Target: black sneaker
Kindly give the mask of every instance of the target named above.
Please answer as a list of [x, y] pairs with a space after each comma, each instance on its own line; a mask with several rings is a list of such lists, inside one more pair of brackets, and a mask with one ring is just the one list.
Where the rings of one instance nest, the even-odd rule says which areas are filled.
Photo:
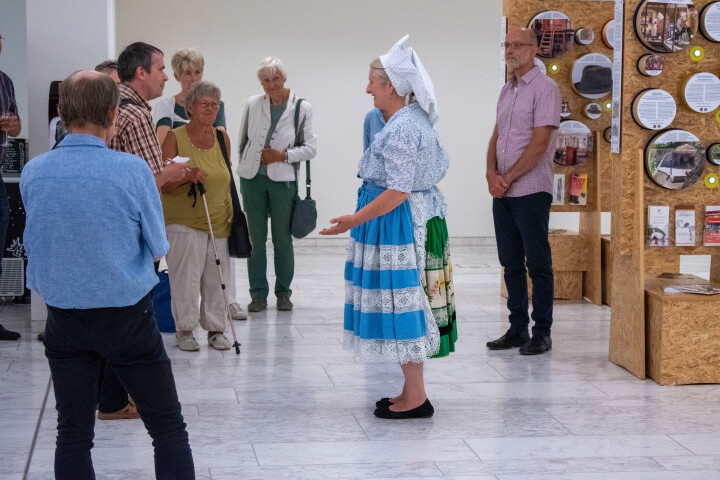
[[552, 349], [552, 341], [550, 335], [534, 334], [529, 342], [524, 345], [520, 347], [519, 352], [522, 355], [536, 355], [544, 353]]
[[505, 335], [495, 340], [486, 343], [487, 348], [491, 350], [504, 350], [522, 346], [530, 340], [530, 337], [527, 330], [520, 332], [512, 332], [508, 330]]
[[19, 333], [5, 329], [1, 324], [0, 326], [0, 340], [18, 340], [22, 337]]
[[248, 304], [247, 309], [250, 312], [257, 312], [264, 311], [267, 307], [267, 303], [266, 299], [257, 298], [253, 298], [250, 304]]
[[293, 305], [289, 297], [285, 296], [279, 296], [281, 297], [277, 297], [277, 300], [276, 305], [278, 310], [281, 311], [292, 311], [293, 309]]

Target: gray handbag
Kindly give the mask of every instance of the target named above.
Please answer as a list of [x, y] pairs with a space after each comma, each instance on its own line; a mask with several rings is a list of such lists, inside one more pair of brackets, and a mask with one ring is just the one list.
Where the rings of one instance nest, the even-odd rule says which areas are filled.
[[[316, 228], [317, 220], [317, 215], [316, 202], [311, 197], [311, 187], [310, 160], [306, 161], [306, 197], [302, 200], [299, 195], [299, 188], [298, 175], [299, 167], [297, 163], [294, 164], [296, 180], [296, 193], [293, 208], [291, 226], [291, 232], [292, 236], [298, 239], [304, 238]], [[299, 134], [299, 119], [300, 105], [303, 99], [298, 99], [296, 106], [294, 121], [295, 131], [295, 145], [300, 145]]]

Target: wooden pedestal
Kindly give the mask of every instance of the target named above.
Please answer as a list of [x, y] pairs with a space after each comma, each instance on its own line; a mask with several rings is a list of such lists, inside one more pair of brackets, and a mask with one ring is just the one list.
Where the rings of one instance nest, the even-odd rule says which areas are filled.
[[613, 259], [611, 247], [610, 236], [605, 234], [601, 239], [601, 260], [602, 282], [602, 303], [611, 306], [612, 279], [613, 271]]
[[660, 279], [647, 277], [645, 290], [647, 375], [661, 385], [708, 383], [720, 383], [720, 323], [717, 318], [720, 307], [720, 295], [712, 296], [663, 293], [664, 286], [685, 283], [709, 283], [695, 276], [685, 276], [695, 278], [681, 279]]
[[[592, 264], [588, 240], [588, 236], [570, 231], [549, 235], [549, 242], [551, 247], [554, 277], [554, 299], [583, 299], [583, 272], [590, 270]], [[503, 276], [501, 276], [501, 295], [507, 298], [507, 291]], [[528, 286], [529, 296], [532, 296], [532, 283], [528, 276]]]

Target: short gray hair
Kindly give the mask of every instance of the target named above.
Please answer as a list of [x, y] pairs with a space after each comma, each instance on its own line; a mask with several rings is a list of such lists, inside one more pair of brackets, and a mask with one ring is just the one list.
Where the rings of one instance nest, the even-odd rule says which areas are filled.
[[287, 72], [282, 62], [279, 58], [270, 56], [264, 58], [260, 63], [257, 69], [257, 76], [260, 81], [262, 81], [262, 78], [268, 74], [279, 73], [285, 79], [287, 79]]
[[108, 75], [91, 70], [81, 70], [73, 73], [61, 83], [59, 91], [59, 110], [61, 118], [70, 132], [77, 128], [82, 128], [89, 124], [106, 128], [110, 126], [110, 116], [112, 111], [119, 106], [120, 96], [118, 87]]
[[195, 47], [186, 47], [188, 48], [183, 48], [174, 53], [171, 59], [171, 66], [174, 73], [178, 75], [184, 72], [189, 68], [193, 66], [203, 70], [204, 68], [204, 59], [201, 53]]
[[194, 104], [194, 102], [203, 97], [210, 97], [220, 102], [221, 96], [221, 92], [219, 88], [211, 82], [205, 81], [200, 81], [191, 86], [191, 87], [187, 94], [185, 102], [186, 108], [186, 113], [189, 119], [191, 117], [191, 113], [188, 108]]
[[371, 62], [370, 67], [374, 76], [379, 79], [382, 85], [387, 85], [390, 81], [389, 77], [386, 72], [379, 57]]

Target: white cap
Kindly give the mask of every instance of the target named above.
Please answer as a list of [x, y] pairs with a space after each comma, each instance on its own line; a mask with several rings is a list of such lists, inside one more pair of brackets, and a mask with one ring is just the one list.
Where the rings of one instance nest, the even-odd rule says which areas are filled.
[[418, 56], [411, 47], [406, 47], [404, 44], [410, 35], [405, 35], [384, 55], [380, 56], [380, 60], [392, 84], [399, 95], [407, 96], [414, 92], [415, 99], [422, 108], [428, 113], [431, 122], [434, 126], [438, 119], [437, 104], [433, 84]]

